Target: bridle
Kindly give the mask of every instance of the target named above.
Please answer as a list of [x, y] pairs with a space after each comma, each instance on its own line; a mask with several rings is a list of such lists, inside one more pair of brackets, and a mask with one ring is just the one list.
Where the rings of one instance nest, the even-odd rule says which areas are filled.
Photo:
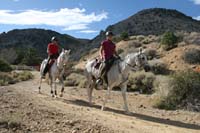
[[[136, 71], [135, 66], [136, 68], [136, 65], [132, 65], [126, 62], [124, 63], [129, 66], [129, 67], [133, 69], [130, 70]], [[123, 59], [119, 58], [119, 59], [121, 62], [124, 61]]]

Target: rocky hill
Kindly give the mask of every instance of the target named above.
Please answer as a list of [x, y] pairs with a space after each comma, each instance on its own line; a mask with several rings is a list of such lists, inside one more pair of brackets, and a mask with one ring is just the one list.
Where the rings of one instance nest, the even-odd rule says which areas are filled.
[[67, 49], [72, 49], [72, 60], [79, 60], [81, 56], [87, 54], [91, 49], [99, 47], [100, 43], [105, 37], [105, 31], [112, 30], [117, 37], [123, 32], [128, 32], [129, 36], [138, 35], [160, 35], [167, 31], [179, 32], [181, 31], [189, 33], [192, 32], [200, 32], [200, 21], [195, 20], [191, 17], [187, 16], [180, 12], [176, 10], [167, 9], [159, 8], [153, 8], [151, 9], [147, 9], [143, 10], [128, 18], [115, 24], [108, 26], [105, 30], [100, 32], [101, 33], [92, 40], [82, 39], [78, 39], [71, 36], [65, 34], [61, 34], [51, 30], [35, 29], [13, 30], [6, 33], [0, 33], [0, 57], [5, 59], [12, 63], [17, 56], [16, 51], [20, 49], [34, 48], [42, 59], [43, 58], [46, 57], [46, 47], [50, 40], [52, 36], [56, 36], [59, 38], [61, 46]]
[[93, 47], [98, 47], [101, 40], [105, 38], [104, 34], [106, 33], [104, 32], [109, 30], [113, 31], [115, 35], [120, 35], [120, 33], [125, 32], [126, 32], [130, 35], [158, 35], [162, 34], [167, 31], [171, 31], [175, 32], [179, 31], [192, 32], [200, 32], [200, 21], [195, 20], [191, 17], [187, 16], [184, 14], [176, 10], [167, 9], [159, 8], [153, 8], [151, 9], [147, 9], [143, 10], [128, 18], [115, 24], [108, 26], [105, 31], [101, 31], [99, 35], [95, 38], [93, 39], [92, 44]]
[[71, 36], [65, 34], [61, 34], [54, 31], [41, 29], [25, 29], [21, 30], [13, 30], [6, 33], [5, 32], [0, 34], [0, 57], [3, 58], [12, 63], [17, 57], [17, 50], [26, 50], [29, 48], [34, 48], [38, 54], [39, 56], [43, 58], [47, 56], [46, 51], [47, 45], [50, 41], [52, 36], [56, 36], [59, 40], [61, 47], [65, 48], [66, 49], [71, 49], [72, 51], [72, 59], [76, 60], [80, 58], [81, 54], [79, 53], [85, 50], [84, 49], [86, 45], [84, 44], [88, 44], [89, 40], [85, 39], [78, 39]]

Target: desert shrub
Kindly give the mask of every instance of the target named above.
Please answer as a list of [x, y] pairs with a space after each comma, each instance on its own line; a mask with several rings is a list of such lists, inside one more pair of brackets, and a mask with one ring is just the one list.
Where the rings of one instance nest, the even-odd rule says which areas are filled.
[[144, 44], [149, 44], [150, 43], [149, 39], [145, 39], [141, 42]]
[[129, 39], [132, 40], [136, 40], [137, 38], [137, 36], [130, 36]]
[[125, 51], [122, 49], [118, 49], [117, 52], [119, 54], [123, 53]]
[[127, 32], [123, 32], [120, 34], [120, 38], [123, 40], [128, 40], [129, 38], [129, 36]]
[[67, 78], [66, 76], [65, 85], [66, 86], [73, 86], [86, 87], [86, 80], [85, 76], [82, 75], [77, 73], [71, 73]]
[[175, 47], [176, 47], [176, 43], [178, 42], [178, 37], [172, 32], [165, 32], [162, 37], [161, 40], [161, 45], [164, 50], [169, 50]]
[[190, 32], [192, 33], [184, 33], [183, 41], [187, 43], [185, 44], [191, 44], [200, 45], [200, 36], [199, 38], [200, 34], [200, 33], [194, 32]]
[[141, 41], [145, 39], [145, 37], [143, 36], [139, 36], [138, 35], [137, 40], [141, 42]]
[[130, 47], [132, 47], [137, 48], [142, 46], [142, 44], [140, 42], [136, 41], [129, 41], [128, 43]]
[[121, 37], [117, 36], [114, 36], [113, 38], [113, 42], [117, 43], [121, 41], [122, 40]]
[[31, 72], [27, 71], [23, 71], [23, 72], [18, 73], [16, 77], [19, 81], [25, 81], [33, 78], [33, 76]]
[[129, 77], [129, 81], [128, 86], [129, 90], [135, 91], [139, 91], [141, 93], [146, 93], [146, 94], [154, 92], [153, 91], [153, 83], [155, 79], [154, 73], [153, 75], [152, 73], [138, 72], [134, 73], [136, 72], [132, 73], [131, 73]]
[[151, 60], [153, 61], [149, 61], [149, 64], [151, 68], [151, 71], [155, 74], [168, 74], [169, 72], [169, 71], [166, 64], [159, 60]]
[[11, 64], [9, 64], [6, 62], [2, 60], [0, 60], [0, 71], [3, 72], [10, 72], [12, 69], [10, 65]]
[[[200, 100], [200, 77], [200, 73], [199, 73], [189, 70], [181, 72], [179, 72], [175, 73], [172, 77], [172, 80], [170, 80], [169, 85], [169, 92], [167, 96], [164, 96], [160, 101], [159, 100], [155, 106], [162, 109], [176, 109], [181, 108], [194, 111], [200, 111], [200, 104], [199, 106]], [[167, 87], [166, 89], [168, 89]]]
[[2, 72], [0, 74], [0, 86], [8, 85], [10, 84], [14, 84], [21, 81], [25, 81], [33, 78], [33, 77], [32, 73], [27, 71], [22, 71], [24, 72], [12, 72], [8, 73]]
[[200, 50], [196, 49], [192, 49], [184, 53], [183, 58], [187, 63], [192, 64], [200, 64]]
[[157, 52], [156, 49], [148, 49], [146, 50], [145, 51], [145, 55], [147, 56], [148, 60], [151, 60], [157, 56]]

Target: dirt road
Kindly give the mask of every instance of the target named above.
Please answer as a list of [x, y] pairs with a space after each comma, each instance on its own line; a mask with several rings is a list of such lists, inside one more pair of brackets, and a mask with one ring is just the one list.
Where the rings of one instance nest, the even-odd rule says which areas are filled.
[[[129, 108], [132, 113], [129, 115], [124, 114], [122, 107], [122, 100], [121, 93], [117, 91], [113, 91], [105, 112], [101, 112], [100, 107], [105, 91], [100, 90], [98, 91], [94, 91], [94, 106], [88, 106], [87, 100], [86, 89], [76, 88], [73, 87], [65, 88], [65, 92], [64, 97], [55, 99], [50, 97], [50, 87], [45, 83], [43, 83], [42, 90], [42, 94], [38, 94], [37, 85], [38, 87], [38, 73], [34, 72], [36, 79], [5, 87], [0, 87], [0, 132], [5, 133], [11, 132], [50, 133], [200, 133], [200, 114], [198, 113], [179, 110], [175, 111], [170, 111], [160, 110], [152, 108], [152, 96], [148, 95], [141, 95], [134, 93], [129, 93], [128, 96]], [[60, 91], [60, 86], [58, 90]]]

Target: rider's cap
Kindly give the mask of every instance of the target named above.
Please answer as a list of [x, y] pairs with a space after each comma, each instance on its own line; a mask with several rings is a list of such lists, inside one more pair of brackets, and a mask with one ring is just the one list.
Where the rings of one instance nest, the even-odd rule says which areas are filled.
[[112, 31], [107, 31], [106, 34], [106, 36], [113, 36], [114, 34], [113, 35]]
[[54, 35], [51, 39], [51, 41], [58, 41], [58, 40]]

